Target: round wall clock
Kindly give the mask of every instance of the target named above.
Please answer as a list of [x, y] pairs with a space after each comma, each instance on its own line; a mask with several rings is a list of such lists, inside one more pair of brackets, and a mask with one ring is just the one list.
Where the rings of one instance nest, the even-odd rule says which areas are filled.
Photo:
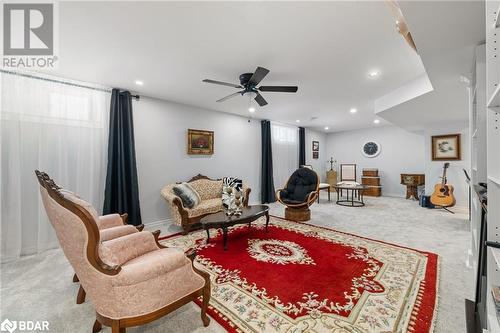
[[368, 141], [363, 145], [362, 150], [363, 155], [371, 158], [376, 156], [380, 153], [381, 147], [377, 142], [373, 141]]

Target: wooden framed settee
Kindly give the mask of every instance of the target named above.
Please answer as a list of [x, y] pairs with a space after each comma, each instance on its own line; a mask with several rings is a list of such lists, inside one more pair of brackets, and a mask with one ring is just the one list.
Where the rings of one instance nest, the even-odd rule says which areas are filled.
[[[183, 228], [183, 233], [186, 234], [192, 230], [200, 227], [200, 218], [223, 210], [222, 199], [223, 179], [212, 179], [203, 175], [199, 174], [188, 181], [192, 188], [199, 194], [201, 201], [198, 205], [190, 209], [184, 206], [181, 199], [173, 193], [173, 187], [180, 183], [168, 184], [162, 188], [161, 193], [169, 206], [172, 218], [174, 219], [175, 223]], [[243, 205], [248, 207], [248, 202], [251, 189], [243, 181]]]

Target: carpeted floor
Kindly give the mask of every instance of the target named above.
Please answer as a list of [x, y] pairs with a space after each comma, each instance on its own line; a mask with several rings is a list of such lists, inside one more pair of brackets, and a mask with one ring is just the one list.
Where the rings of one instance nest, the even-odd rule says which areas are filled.
[[[440, 295], [436, 332], [465, 332], [464, 298], [473, 296], [473, 272], [465, 266], [469, 241], [468, 223], [466, 215], [458, 214], [453, 215], [445, 212], [420, 208], [415, 202], [397, 198], [367, 198], [367, 207], [361, 208], [341, 207], [327, 201], [323, 196], [321, 202], [313, 206], [311, 224], [325, 226], [330, 228], [439, 254], [441, 258], [441, 272]], [[19, 260], [1, 266], [0, 319], [23, 320], [49, 320], [51, 332], [90, 332], [95, 317], [90, 301], [80, 305], [74, 304], [78, 285], [71, 283], [72, 271], [64, 256], [60, 250], [50, 250], [39, 255], [24, 257]], [[222, 327], [213, 320], [208, 328], [203, 328], [199, 315], [199, 308], [192, 303], [159, 320], [145, 326], [126, 330], [130, 332], [223, 332]], [[272, 215], [283, 216], [283, 208], [277, 204], [272, 204], [271, 211]], [[177, 227], [169, 226], [162, 229], [162, 235], [178, 231]], [[102, 332], [110, 332], [108, 327]]]

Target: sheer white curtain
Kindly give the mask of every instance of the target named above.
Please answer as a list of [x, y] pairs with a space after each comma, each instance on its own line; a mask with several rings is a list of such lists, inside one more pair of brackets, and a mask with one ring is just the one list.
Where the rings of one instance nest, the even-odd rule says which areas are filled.
[[51, 81], [25, 77], [13, 74], [0, 72], [1, 104], [0, 113], [1, 135], [0, 173], [1, 177], [0, 184], [1, 207], [0, 220], [1, 261], [5, 262], [26, 254], [36, 253], [57, 246], [57, 240], [43, 208], [39, 195], [38, 183], [34, 173], [35, 168], [45, 171], [62, 186], [77, 193], [83, 198], [94, 204], [99, 211], [102, 207], [107, 156], [107, 139], [109, 111], [109, 93], [103, 91], [73, 86]]
[[291, 174], [298, 168], [298, 157], [299, 153], [298, 140], [298, 128], [277, 123], [272, 122], [271, 125], [272, 147], [273, 173], [273, 177], [275, 189], [283, 188]]

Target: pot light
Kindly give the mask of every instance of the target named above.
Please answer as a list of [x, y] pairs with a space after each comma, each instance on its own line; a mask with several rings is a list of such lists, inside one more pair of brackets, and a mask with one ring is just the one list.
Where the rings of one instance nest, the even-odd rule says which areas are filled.
[[329, 130], [329, 127], [327, 126], [323, 128], [326, 130]]
[[355, 108], [351, 108], [350, 111], [351, 114], [353, 114], [357, 112], [357, 109]]
[[294, 122], [299, 123], [300, 123], [300, 120], [298, 119]]
[[141, 86], [145, 83], [144, 82], [140, 80], [136, 80], [135, 83], [137, 85]]
[[255, 112], [255, 108], [253, 107], [251, 107], [247, 110], [251, 113], [254, 113]]
[[380, 71], [376, 70], [372, 70], [374, 71], [370, 71], [368, 74], [368, 77], [371, 78], [375, 78], [379, 76], [380, 75]]
[[379, 119], [375, 119], [373, 122], [376, 124], [379, 124], [380, 122], [380, 120]]

